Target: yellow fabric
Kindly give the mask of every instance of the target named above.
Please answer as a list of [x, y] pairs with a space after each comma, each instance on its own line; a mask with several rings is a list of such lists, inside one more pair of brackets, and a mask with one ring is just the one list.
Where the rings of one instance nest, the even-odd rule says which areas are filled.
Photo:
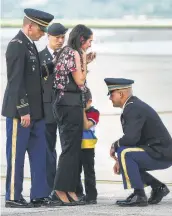
[[15, 187], [14, 189], [15, 181], [15, 168], [16, 152], [16, 147], [17, 137], [17, 133], [18, 119], [13, 119], [13, 123], [12, 136], [12, 143], [11, 158], [11, 178], [10, 193], [10, 199], [13, 200], [14, 200], [14, 193]]
[[28, 19], [42, 26], [47, 27], [49, 23], [39, 19], [35, 18], [27, 17], [29, 16], [25, 15]]
[[131, 184], [128, 174], [126, 164], [125, 157], [126, 153], [131, 152], [141, 152], [145, 151], [141, 148], [126, 148], [128, 149], [124, 149], [121, 153], [121, 161], [123, 169], [124, 175], [126, 181], [127, 189], [131, 189]]
[[82, 140], [81, 149], [91, 148], [95, 148], [96, 142], [97, 144], [97, 139], [84, 139]]

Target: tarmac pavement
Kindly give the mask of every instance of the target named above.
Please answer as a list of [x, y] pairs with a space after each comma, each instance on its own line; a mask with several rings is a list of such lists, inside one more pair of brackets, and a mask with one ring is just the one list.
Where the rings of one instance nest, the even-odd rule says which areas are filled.
[[[160, 204], [156, 205], [150, 205], [146, 207], [119, 207], [114, 203], [118, 199], [125, 198], [132, 192], [130, 191], [124, 190], [122, 184], [117, 182], [101, 183], [97, 183], [97, 187], [99, 195], [98, 196], [98, 204], [96, 205], [74, 206], [70, 207], [66, 207], [47, 208], [43, 207], [39, 208], [23, 209], [19, 209], [5, 208], [4, 194], [5, 192], [5, 181], [3, 178], [1, 181], [1, 215], [6, 216], [8, 215], [19, 216], [68, 216], [66, 215], [73, 216], [86, 216], [84, 215], [91, 216], [155, 216], [172, 216], [172, 184], [168, 186], [171, 190], [170, 194], [165, 197]], [[25, 198], [29, 201], [29, 196], [30, 180], [24, 180], [24, 187], [23, 194]], [[146, 192], [149, 197], [150, 194], [150, 188], [146, 188]]]

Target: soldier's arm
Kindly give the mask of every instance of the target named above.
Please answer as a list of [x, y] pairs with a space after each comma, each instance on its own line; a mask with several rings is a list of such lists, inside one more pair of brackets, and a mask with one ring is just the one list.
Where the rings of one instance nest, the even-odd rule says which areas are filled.
[[50, 63], [46, 63], [42, 64], [42, 68], [41, 69], [42, 73], [42, 77], [46, 77], [53, 73], [54, 69], [54, 63], [52, 62], [48, 62]]
[[13, 87], [13, 91], [12, 94], [15, 98], [16, 102], [16, 107], [18, 111], [20, 116], [23, 116], [29, 114], [29, 105], [27, 96], [25, 88], [24, 76], [25, 66], [25, 62], [24, 47], [22, 43], [22, 41], [18, 40], [19, 41], [10, 42], [9, 46], [7, 50], [6, 57], [8, 74], [8, 78], [10, 83]]
[[144, 114], [140, 111], [140, 109], [133, 104], [129, 105], [125, 109], [123, 115], [124, 119], [124, 123], [123, 130], [124, 134], [122, 138], [120, 138], [116, 143], [115, 141], [115, 145], [120, 146], [135, 146], [140, 139], [141, 135], [141, 133], [143, 126], [145, 122], [145, 118]]
[[43, 77], [48, 77], [49, 75], [53, 73], [54, 68], [54, 64], [53, 61], [48, 63], [47, 63], [44, 61], [45, 55], [43, 51], [42, 51], [40, 52], [39, 53], [39, 58], [41, 65], [41, 69], [42, 77], [45, 78]]

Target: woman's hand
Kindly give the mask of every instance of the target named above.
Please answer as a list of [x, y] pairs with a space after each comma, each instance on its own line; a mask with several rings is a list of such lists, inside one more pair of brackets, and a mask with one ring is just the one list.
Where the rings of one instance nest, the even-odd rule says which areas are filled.
[[93, 61], [96, 57], [96, 53], [95, 52], [91, 52], [87, 54], [86, 59], [87, 64], [88, 64]]
[[85, 51], [82, 51], [82, 58], [83, 62], [81, 63], [83, 63], [82, 67], [85, 72], [87, 71], [87, 56]]

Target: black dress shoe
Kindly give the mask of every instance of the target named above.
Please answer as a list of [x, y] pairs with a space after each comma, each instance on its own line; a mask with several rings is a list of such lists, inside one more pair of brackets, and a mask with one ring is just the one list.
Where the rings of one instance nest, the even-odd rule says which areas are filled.
[[78, 199], [77, 201], [72, 198], [68, 193], [66, 193], [69, 200], [69, 201], [75, 205], [85, 205], [86, 203], [85, 199]]
[[147, 198], [146, 196], [142, 196], [135, 194], [130, 200], [129, 202], [127, 199], [126, 203], [124, 200], [124, 202], [116, 203], [118, 205], [123, 207], [132, 206], [147, 206], [148, 204]]
[[77, 193], [78, 200], [82, 201], [80, 200], [85, 201], [86, 199], [86, 195], [84, 194], [80, 194], [78, 195]]
[[56, 192], [57, 191], [52, 191], [51, 195], [49, 197], [49, 203], [48, 201], [46, 206], [48, 207], [63, 206], [74, 206], [75, 204], [71, 202], [63, 202], [59, 197]]
[[25, 199], [20, 199], [22, 200], [6, 200], [5, 205], [6, 208], [30, 208], [34, 207], [31, 203], [27, 203]]
[[21, 193], [20, 200], [21, 201], [24, 203], [28, 203], [27, 202], [24, 198], [22, 194]]
[[88, 205], [97, 204], [97, 200], [86, 200], [86, 204]]
[[148, 203], [151, 204], [157, 204], [161, 201], [164, 196], [165, 196], [170, 192], [166, 185], [161, 185], [161, 186], [154, 189], [152, 189], [150, 198], [148, 199]]
[[23, 198], [22, 198], [19, 200], [26, 204], [28, 204], [26, 200]]
[[37, 207], [46, 206], [47, 204], [48, 201], [49, 203], [49, 198], [47, 197], [43, 198], [40, 198], [32, 199], [31, 202], [32, 205], [37, 208]]
[[135, 195], [133, 192], [131, 195], [124, 200], [118, 200], [117, 199], [116, 204], [118, 204], [131, 201], [131, 200]]

